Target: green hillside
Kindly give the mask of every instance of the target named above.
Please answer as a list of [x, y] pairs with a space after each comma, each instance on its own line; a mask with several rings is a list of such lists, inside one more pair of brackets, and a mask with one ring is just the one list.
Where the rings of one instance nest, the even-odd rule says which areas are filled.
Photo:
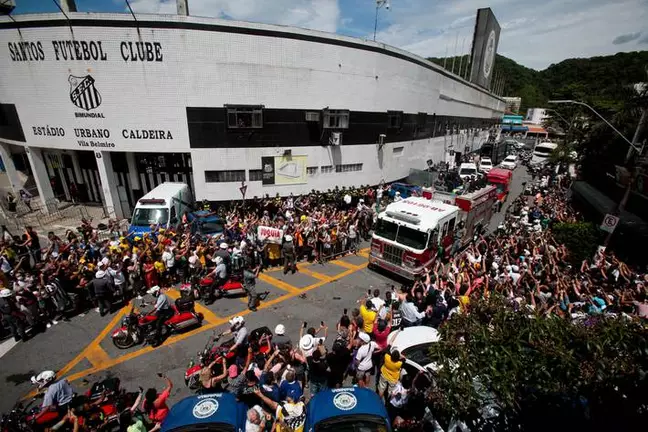
[[[546, 70], [538, 71], [525, 67], [506, 57], [497, 54], [494, 76], [504, 76], [506, 81], [504, 95], [509, 96], [518, 96], [522, 98], [521, 113], [525, 113], [528, 107], [543, 107], [548, 99], [573, 99], [587, 101], [600, 108], [615, 109], [623, 88], [629, 84], [647, 81], [645, 69], [648, 65], [648, 51], [619, 53], [609, 56], [567, 59], [559, 63], [550, 65]], [[428, 58], [434, 62], [443, 66], [444, 58]], [[452, 58], [447, 58], [445, 67], [450, 69]], [[459, 56], [455, 63], [458, 71]]]

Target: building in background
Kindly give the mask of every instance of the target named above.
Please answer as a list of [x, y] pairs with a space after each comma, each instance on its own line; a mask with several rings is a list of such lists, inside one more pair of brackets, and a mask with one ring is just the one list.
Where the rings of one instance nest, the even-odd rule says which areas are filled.
[[529, 108], [526, 114], [525, 121], [537, 125], [542, 125], [543, 121], [550, 116], [547, 114], [547, 110], [543, 108]]
[[466, 148], [478, 147], [491, 126], [500, 122], [505, 103], [486, 89], [465, 80], [420, 57], [382, 44], [338, 35], [289, 27], [172, 15], [139, 15], [136, 22], [130, 14], [67, 13], [69, 21], [61, 14], [19, 15], [0, 19], [0, 152], [13, 190], [30, 181], [42, 202], [53, 199], [99, 202], [114, 216], [128, 216], [139, 198], [165, 180], [188, 182], [196, 198], [217, 201], [240, 199], [245, 188], [248, 197], [299, 194], [341, 186], [373, 185], [405, 178], [411, 168], [426, 169], [428, 160], [439, 162]]
[[520, 107], [522, 100], [520, 97], [502, 97], [505, 103], [505, 112], [507, 113], [518, 114], [520, 110]]

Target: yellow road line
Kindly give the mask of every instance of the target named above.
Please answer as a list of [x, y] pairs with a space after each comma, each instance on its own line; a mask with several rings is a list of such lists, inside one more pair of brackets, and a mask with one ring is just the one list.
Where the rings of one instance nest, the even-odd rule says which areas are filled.
[[[94, 366], [70, 375], [66, 377], [68, 380], [73, 381], [112, 367], [138, 357], [144, 354], [154, 351], [151, 346], [147, 346], [136, 351], [130, 352], [122, 356], [116, 358], [112, 358], [98, 366]], [[367, 262], [360, 265], [350, 268], [336, 276], [327, 280], [321, 280], [300, 290], [295, 290], [282, 296], [275, 298], [260, 305], [258, 309], [264, 309], [293, 298], [303, 293], [319, 287], [338, 279], [345, 277], [367, 267]], [[248, 314], [252, 311], [244, 310], [213, 322], [193, 330], [189, 332], [174, 336], [170, 338], [161, 346], [157, 350], [161, 349], [203, 332], [214, 328], [227, 322], [228, 320], [237, 315], [243, 316]], [[86, 356], [86, 352], [91, 346], [98, 345], [116, 323], [111, 323], [90, 345], [79, 355], [79, 359], [72, 365], [69, 364], [59, 371], [58, 377], [64, 375], [61, 371], [67, 372], [83, 358]], [[127, 309], [125, 308], [119, 313], [122, 313]]]
[[349, 269], [355, 269], [358, 267], [350, 263], [340, 260], [339, 260], [330, 261], [330, 263]]
[[330, 276], [326, 275], [301, 267], [299, 271], [304, 274], [312, 277], [319, 280], [326, 281], [331, 280]]
[[86, 359], [95, 367], [105, 364], [109, 363], [111, 359], [107, 352], [99, 345], [92, 344], [86, 351]]
[[359, 253], [358, 251], [358, 256], [361, 256], [367, 258], [369, 257], [369, 253], [365, 251], [360, 251]]
[[298, 293], [303, 291], [285, 282], [270, 276], [264, 273], [260, 273], [258, 278], [263, 281], [282, 290], [286, 291], [290, 293]]

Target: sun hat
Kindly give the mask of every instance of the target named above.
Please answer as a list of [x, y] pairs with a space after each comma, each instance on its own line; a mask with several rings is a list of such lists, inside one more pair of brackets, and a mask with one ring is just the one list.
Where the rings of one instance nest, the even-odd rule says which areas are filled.
[[366, 333], [364, 332], [360, 332], [359, 335], [359, 339], [363, 341], [365, 343], [369, 343], [370, 341], [370, 336]]
[[285, 241], [287, 242], [291, 242], [293, 239], [291, 235], [286, 235], [285, 237]]
[[278, 335], [285, 335], [285, 326], [282, 324], [278, 324], [275, 328], [275, 334]]
[[301, 338], [300, 343], [300, 348], [305, 351], [307, 351], [313, 348], [314, 340], [313, 336], [309, 334], [306, 334]]
[[148, 290], [147, 289], [147, 293], [152, 295], [160, 290], [160, 287], [157, 285], [152, 287]]
[[12, 291], [6, 288], [0, 290], [0, 298], [5, 298], [9, 297], [13, 294]]
[[224, 242], [222, 242], [222, 244], [221, 242], [219, 246], [220, 248], [221, 249], [226, 250], [228, 248], [228, 244]]
[[106, 273], [106, 272], [102, 270], [98, 270], [95, 275], [95, 276], [97, 279], [101, 279], [105, 277]]

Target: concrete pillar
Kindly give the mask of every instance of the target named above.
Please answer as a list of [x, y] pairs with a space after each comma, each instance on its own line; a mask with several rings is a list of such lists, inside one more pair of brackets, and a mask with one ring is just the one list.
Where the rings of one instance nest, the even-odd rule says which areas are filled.
[[179, 15], [188, 16], [189, 14], [188, 0], [177, 0], [177, 14]]
[[130, 152], [126, 152], [126, 158], [128, 170], [130, 187], [127, 192], [129, 195], [132, 203], [136, 203], [136, 196], [141, 196], [141, 192], [136, 195], [135, 191], [141, 191], [141, 184], [140, 178], [138, 174], [137, 165], [134, 153]]
[[0, 142], [0, 156], [4, 164], [8, 179], [10, 183], [14, 195], [18, 197], [19, 190], [22, 186], [22, 181], [15, 167], [13, 160], [11, 156], [10, 145], [2, 142]]
[[112, 163], [110, 152], [102, 151], [96, 151], [95, 156], [97, 163], [103, 194], [104, 201], [103, 203], [108, 213], [109, 217], [123, 218], [124, 216], [122, 211], [121, 204], [118, 193], [116, 178]]
[[63, 11], [67, 13], [68, 12], [77, 12], [77, 8], [75, 2], [75, 0], [59, 0], [60, 6]]
[[84, 182], [83, 174], [81, 170], [80, 164], [77, 151], [70, 151], [69, 153], [71, 157], [77, 185], [78, 184], [83, 184]]
[[46, 167], [43, 153], [40, 148], [32, 147], [27, 147], [25, 148], [39, 194], [39, 198], [42, 204], [43, 211], [48, 212], [47, 203], [54, 198], [54, 194]]

